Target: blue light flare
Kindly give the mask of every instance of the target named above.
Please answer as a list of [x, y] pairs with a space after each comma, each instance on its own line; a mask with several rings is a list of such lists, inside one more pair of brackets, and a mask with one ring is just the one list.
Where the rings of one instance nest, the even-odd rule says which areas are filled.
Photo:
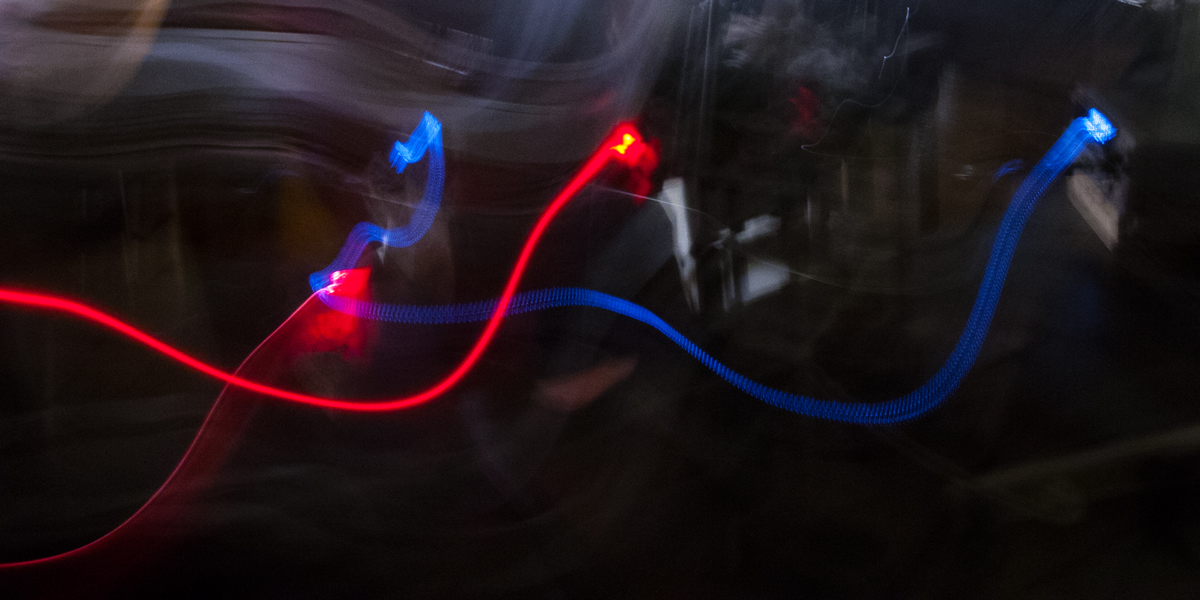
[[1096, 142], [1100, 144], [1104, 144], [1116, 135], [1116, 129], [1110, 121], [1101, 113], [1096, 108], [1092, 108], [1088, 111], [1085, 122], [1088, 131]]

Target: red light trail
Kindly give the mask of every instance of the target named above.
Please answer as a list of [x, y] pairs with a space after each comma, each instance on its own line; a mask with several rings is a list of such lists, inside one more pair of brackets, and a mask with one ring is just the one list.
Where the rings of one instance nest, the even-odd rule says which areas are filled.
[[316, 396], [278, 388], [243, 378], [220, 369], [193, 357], [110, 315], [75, 301], [51, 295], [0, 287], [0, 302], [8, 304], [64, 313], [84, 319], [113, 330], [195, 370], [234, 386], [279, 399], [328, 409], [364, 412], [383, 412], [405, 409], [431, 401], [453, 387], [474, 367], [496, 334], [528, 263], [543, 233], [559, 212], [611, 159], [632, 166], [641, 160], [647, 149], [635, 129], [630, 124], [620, 124], [609, 136], [594, 155], [553, 199], [531, 231], [513, 269], [495, 310], [472, 348], [453, 371], [439, 382], [413, 395], [385, 400], [363, 401]]
[[[882, 403], [868, 404], [828, 401], [787, 393], [756, 383], [720, 364], [647, 309], [597, 291], [562, 288], [558, 290], [558, 305], [586, 305], [611, 310], [654, 326], [718, 374], [752, 396], [798, 413], [862, 424], [884, 424], [911, 418], [939, 404], [955, 389], [971, 367], [986, 336], [1020, 233], [1041, 195], [1062, 170], [1075, 160], [1088, 142], [1106, 143], [1116, 132], [1111, 123], [1093, 108], [1086, 118], [1076, 119], [1021, 185], [1005, 213], [974, 308], [957, 346], [942, 368], [925, 385], [910, 394]], [[450, 389], [471, 370], [491, 342], [514, 299], [520, 280], [539, 240], [561, 209], [612, 159], [631, 167], [634, 171], [651, 169], [657, 152], [645, 144], [630, 125], [621, 124], [550, 203], [532, 229], [482, 333], [458, 366], [438, 383], [415, 395], [386, 400], [360, 401], [314, 396], [277, 388], [231, 374], [188, 355], [118, 319], [86, 305], [60, 297], [0, 287], [0, 302], [70, 314], [113, 330], [187, 366], [240, 389], [293, 402], [331, 409], [364, 412], [395, 411], [428, 402]], [[218, 402], [176, 469], [148, 502], [118, 527], [94, 542], [63, 554], [17, 563], [0, 564], [0, 569], [53, 562], [92, 549], [131, 525], [176, 480], [191, 458], [196, 465], [207, 461], [196, 457], [202, 433], [214, 417]], [[352, 296], [364, 290], [367, 273], [337, 270], [323, 292], [345, 291]], [[314, 297], [310, 298], [284, 322], [290, 322]]]
[[[230, 373], [196, 358], [115, 317], [76, 301], [57, 296], [10, 288], [0, 287], [0, 303], [67, 314], [105, 327], [142, 344], [188, 367], [233, 386], [263, 395], [292, 402], [336, 410], [367, 412], [397, 411], [431, 401], [451, 388], [465, 376], [477, 362], [494, 337], [512, 300], [525, 269], [542, 235], [561, 209], [612, 159], [635, 168], [646, 157], [655, 161], [656, 155], [647, 148], [634, 128], [628, 124], [620, 124], [569, 182], [552, 200], [531, 231], [510, 275], [502, 296], [485, 328], [469, 352], [452, 372], [436, 384], [414, 395], [382, 401], [358, 401], [310, 395], [278, 388]], [[202, 436], [215, 417], [219, 402], [212, 408], [183, 457], [166, 480], [141, 507], [114, 529], [84, 546], [55, 555], [18, 562], [0, 563], [0, 570], [56, 564], [65, 559], [80, 557], [112, 541], [135, 524], [187, 469], [200, 472], [214, 468], [220, 460], [214, 457], [219, 450], [199, 447]], [[350, 286], [342, 291], [357, 295], [365, 286], [365, 272], [346, 282], [336, 281]], [[305, 302], [249, 356], [252, 356], [314, 299], [315, 294]], [[335, 279], [347, 279], [348, 274], [339, 272]]]

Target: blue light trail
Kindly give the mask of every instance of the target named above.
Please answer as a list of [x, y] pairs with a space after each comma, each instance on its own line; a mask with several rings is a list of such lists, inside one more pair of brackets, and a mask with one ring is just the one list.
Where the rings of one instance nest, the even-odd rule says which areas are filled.
[[[1117, 129], [1098, 110], [1090, 109], [1086, 117], [1076, 118], [1020, 185], [1006, 211], [995, 238], [985, 273], [970, 315], [954, 349], [941, 368], [923, 385], [904, 396], [877, 403], [855, 403], [821, 399], [771, 388], [750, 379], [722, 364], [649, 310], [632, 302], [593, 290], [574, 288], [553, 288], [515, 294], [505, 312], [506, 316], [556, 307], [579, 306], [603, 309], [641, 321], [658, 330], [718, 375], [742, 391], [769, 404], [810, 417], [863, 425], [885, 425], [913, 419], [938, 406], [958, 388], [978, 357], [995, 312], [1012, 258], [1024, 227], [1042, 195], [1062, 171], [1074, 162], [1090, 141], [1101, 145], [1114, 137]], [[331, 277], [338, 270], [352, 267], [368, 242], [376, 241], [395, 247], [411, 245], [428, 229], [440, 201], [442, 176], [439, 162], [436, 186], [432, 161], [425, 197], [408, 227], [386, 231], [367, 223], [357, 226], [334, 264], [312, 277], [314, 292], [329, 308], [364, 319], [402, 323], [443, 324], [488, 320], [494, 313], [498, 299], [464, 304], [416, 306], [361, 301], [337, 295]], [[410, 140], [401, 157], [405, 165], [421, 158], [412, 139], [435, 148], [431, 156], [440, 161], [440, 135], [428, 134], [418, 136], [428, 127], [440, 131], [429, 114]]]

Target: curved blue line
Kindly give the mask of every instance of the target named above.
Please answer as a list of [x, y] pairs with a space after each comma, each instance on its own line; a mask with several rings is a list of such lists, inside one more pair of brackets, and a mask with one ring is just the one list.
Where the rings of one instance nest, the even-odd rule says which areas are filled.
[[992, 174], [992, 183], [998, 182], [1003, 177], [1009, 174], [1017, 172], [1024, 164], [1022, 160], [1018, 159], [1014, 159], [1007, 162], [1002, 165]]
[[424, 194], [407, 226], [388, 229], [366, 222], [358, 223], [351, 231], [346, 242], [335, 259], [328, 267], [311, 275], [309, 281], [314, 293], [333, 284], [332, 277], [336, 271], [354, 268], [368, 245], [375, 242], [398, 248], [410, 246], [422, 238], [432, 224], [440, 207], [445, 177], [444, 158], [440, 122], [426, 111], [406, 143], [396, 142], [389, 156], [390, 164], [401, 174], [407, 165], [418, 161], [428, 152], [430, 158]]
[[[863, 425], [891, 424], [915, 418], [936, 407], [954, 392], [974, 364], [989, 329], [1017, 243], [1038, 201], [1055, 178], [1076, 159], [1089, 142], [1104, 143], [1115, 135], [1116, 130], [1105, 117], [1093, 108], [1085, 118], [1076, 119], [1020, 185], [1005, 213], [994, 241], [988, 264], [973, 307], [959, 340], [944, 364], [927, 382], [912, 392], [897, 398], [877, 403], [853, 403], [825, 400], [775, 389], [753, 381], [722, 364], [646, 308], [623, 299], [592, 290], [577, 288], [554, 288], [520, 293], [514, 296], [505, 314], [512, 315], [554, 307], [587, 306], [603, 309], [635, 319], [654, 327], [714, 372], [741, 390], [772, 405], [807, 416]], [[338, 296], [323, 288], [317, 288], [317, 295], [329, 307], [340, 312], [366, 319], [404, 323], [435, 324], [460, 323], [489, 319], [496, 306], [497, 299], [465, 304], [418, 306], [365, 302]]]

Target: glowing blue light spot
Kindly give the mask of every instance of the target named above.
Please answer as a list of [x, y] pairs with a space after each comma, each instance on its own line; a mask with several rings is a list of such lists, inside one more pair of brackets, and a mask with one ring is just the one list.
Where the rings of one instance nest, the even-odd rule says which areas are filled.
[[1096, 109], [1092, 108], [1088, 112], [1085, 120], [1085, 124], [1089, 133], [1096, 142], [1101, 144], [1105, 143], [1114, 137], [1116, 133], [1116, 128], [1105, 116]]

